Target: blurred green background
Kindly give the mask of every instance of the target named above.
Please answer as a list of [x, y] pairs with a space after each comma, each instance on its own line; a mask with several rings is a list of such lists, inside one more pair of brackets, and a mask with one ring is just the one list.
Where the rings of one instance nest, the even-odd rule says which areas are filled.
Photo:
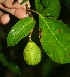
[[[32, 39], [40, 48], [42, 52], [42, 59], [40, 63], [38, 65], [34, 66], [30, 66], [25, 63], [23, 57], [23, 52], [24, 48], [26, 45], [28, 41], [28, 36], [21, 40], [18, 44], [13, 47], [7, 47], [7, 37], [8, 33], [13, 25], [18, 21], [18, 19], [10, 14], [11, 20], [7, 25], [4, 25], [0, 24], [0, 73], [0, 77], [70, 77], [70, 64], [62, 64], [64, 65], [55, 62], [50, 59], [44, 51], [39, 41], [38, 35], [39, 29], [38, 31], [39, 27], [38, 29], [39, 26], [36, 26], [39, 24], [36, 24], [36, 25], [33, 32]], [[58, 18], [60, 20], [61, 20], [70, 27], [70, 0], [60, 0], [61, 9], [60, 14]], [[34, 4], [35, 3], [31, 3], [32, 7], [33, 5], [32, 9], [35, 9]], [[35, 19], [36, 17], [34, 13]], [[1, 59], [4, 58], [3, 61]], [[1, 54], [2, 52], [3, 54], [3, 55]]]

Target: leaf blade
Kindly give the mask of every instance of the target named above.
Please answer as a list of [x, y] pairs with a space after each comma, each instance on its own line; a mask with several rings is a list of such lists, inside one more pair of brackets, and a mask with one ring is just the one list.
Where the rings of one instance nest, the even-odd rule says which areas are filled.
[[7, 42], [8, 46], [13, 46], [18, 43], [21, 39], [27, 36], [34, 27], [35, 23], [34, 19], [30, 17], [29, 17], [22, 19], [17, 22], [12, 28], [9, 33], [7, 38]]
[[40, 40], [43, 47], [45, 51], [48, 55], [50, 57], [52, 57], [50, 58], [56, 62], [63, 64], [66, 63], [70, 63], [70, 55], [69, 57], [70, 51], [70, 43], [69, 45], [70, 39], [70, 30], [68, 26], [67, 26], [63, 23], [59, 21], [51, 19], [48, 19], [44, 17], [41, 15], [40, 16], [39, 20], [40, 18], [40, 27], [42, 30], [42, 38]]
[[29, 0], [22, 0], [20, 4], [22, 4], [26, 2], [27, 1]]
[[[45, 0], [39, 1], [41, 0], [35, 0], [36, 11], [45, 16], [54, 17], [54, 18], [58, 18], [60, 11], [60, 7], [61, 9], [60, 4], [59, 0]], [[56, 5], [55, 6], [55, 4], [56, 4]]]
[[[43, 0], [42, 1], [44, 4], [46, 8], [45, 9], [43, 12], [44, 15], [46, 13], [47, 16], [49, 16], [53, 17], [58, 18], [60, 11], [60, 4], [59, 0], [45, 0], [47, 1]], [[56, 5], [55, 6], [55, 4], [56, 4]]]
[[7, 67], [12, 71], [18, 74], [19, 76], [21, 74], [20, 71], [19, 67], [16, 65], [7, 61], [5, 55], [2, 53], [0, 53], [0, 61], [3, 65], [3, 66]]

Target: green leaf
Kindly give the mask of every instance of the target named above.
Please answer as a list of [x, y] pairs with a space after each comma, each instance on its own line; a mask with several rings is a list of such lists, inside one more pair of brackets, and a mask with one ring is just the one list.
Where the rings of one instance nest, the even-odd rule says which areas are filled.
[[36, 10], [36, 11], [45, 16], [49, 16], [57, 18], [59, 16], [60, 10], [60, 4], [59, 0], [42, 0], [42, 2], [39, 0], [35, 0]]
[[[45, 4], [46, 5], [47, 3], [47, 9], [46, 7], [43, 13], [44, 15], [46, 13], [47, 16], [51, 16], [57, 18], [59, 16], [60, 10], [60, 5], [59, 0], [53, 0], [49, 1], [51, 0], [46, 0]], [[45, 1], [45, 0], [41, 0], [44, 1]]]
[[54, 61], [62, 64], [66, 63], [70, 63], [70, 28], [62, 22], [57, 20], [51, 19], [46, 18], [41, 15], [39, 17], [39, 21], [40, 29], [42, 29], [42, 33], [40, 34], [42, 34], [42, 38], [40, 39], [42, 46], [49, 57]]
[[26, 2], [27, 1], [29, 0], [21, 0], [23, 1], [19, 4], [22, 4]]
[[40, 2], [40, 0], [35, 0], [36, 11], [40, 13], [42, 13], [44, 10], [44, 8]]
[[[52, 2], [56, 0], [42, 0], [42, 5], [43, 3], [44, 7], [48, 8], [50, 6], [52, 5], [50, 4], [54, 3]], [[58, 1], [59, 0], [57, 0], [57, 1]]]
[[10, 70], [20, 75], [19, 67], [14, 64], [10, 63], [9, 62], [8, 66]]
[[6, 61], [5, 57], [1, 52], [0, 55], [0, 63], [1, 61], [4, 66], [8, 66], [8, 62]]
[[30, 17], [29, 17], [22, 19], [17, 22], [12, 28], [9, 33], [7, 38], [7, 42], [8, 46], [13, 46], [18, 43], [21, 39], [27, 36], [34, 27], [35, 23], [34, 19]]
[[14, 64], [11, 63], [7, 61], [3, 53], [0, 53], [0, 61], [3, 65], [3, 66], [7, 67], [12, 71], [20, 75], [20, 72], [19, 67]]

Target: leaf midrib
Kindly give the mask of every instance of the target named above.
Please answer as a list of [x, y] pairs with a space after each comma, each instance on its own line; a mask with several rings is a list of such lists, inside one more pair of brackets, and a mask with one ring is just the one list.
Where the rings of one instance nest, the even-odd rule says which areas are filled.
[[[23, 28], [17, 32], [16, 35], [20, 33], [18, 32], [21, 32], [23, 29], [24, 28], [27, 26], [23, 26], [25, 27], [21, 27]], [[26, 24], [24, 25], [26, 25], [30, 24], [33, 20], [34, 19], [30, 20], [30, 22]]]
[[[48, 25], [48, 24], [45, 20], [43, 16], [40, 14], [39, 14], [42, 18], [45, 23], [52, 34], [56, 40], [63, 49], [65, 51], [66, 53], [66, 51], [63, 46], [59, 41], [52, 31]], [[63, 60], [62, 59], [62, 61], [63, 61]]]

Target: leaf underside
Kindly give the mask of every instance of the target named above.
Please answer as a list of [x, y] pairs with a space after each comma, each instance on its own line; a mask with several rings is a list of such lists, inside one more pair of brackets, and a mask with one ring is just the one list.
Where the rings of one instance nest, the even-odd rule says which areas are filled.
[[13, 46], [19, 42], [20, 40], [28, 35], [34, 27], [35, 23], [34, 19], [30, 17], [29, 17], [22, 19], [17, 22], [12, 28], [9, 33], [7, 38], [7, 42], [8, 46]]
[[50, 19], [46, 18], [41, 15], [39, 17], [39, 21], [40, 29], [42, 29], [42, 38], [40, 39], [42, 46], [49, 57], [54, 61], [62, 64], [66, 63], [70, 63], [70, 28], [66, 25], [60, 21], [52, 19]]

